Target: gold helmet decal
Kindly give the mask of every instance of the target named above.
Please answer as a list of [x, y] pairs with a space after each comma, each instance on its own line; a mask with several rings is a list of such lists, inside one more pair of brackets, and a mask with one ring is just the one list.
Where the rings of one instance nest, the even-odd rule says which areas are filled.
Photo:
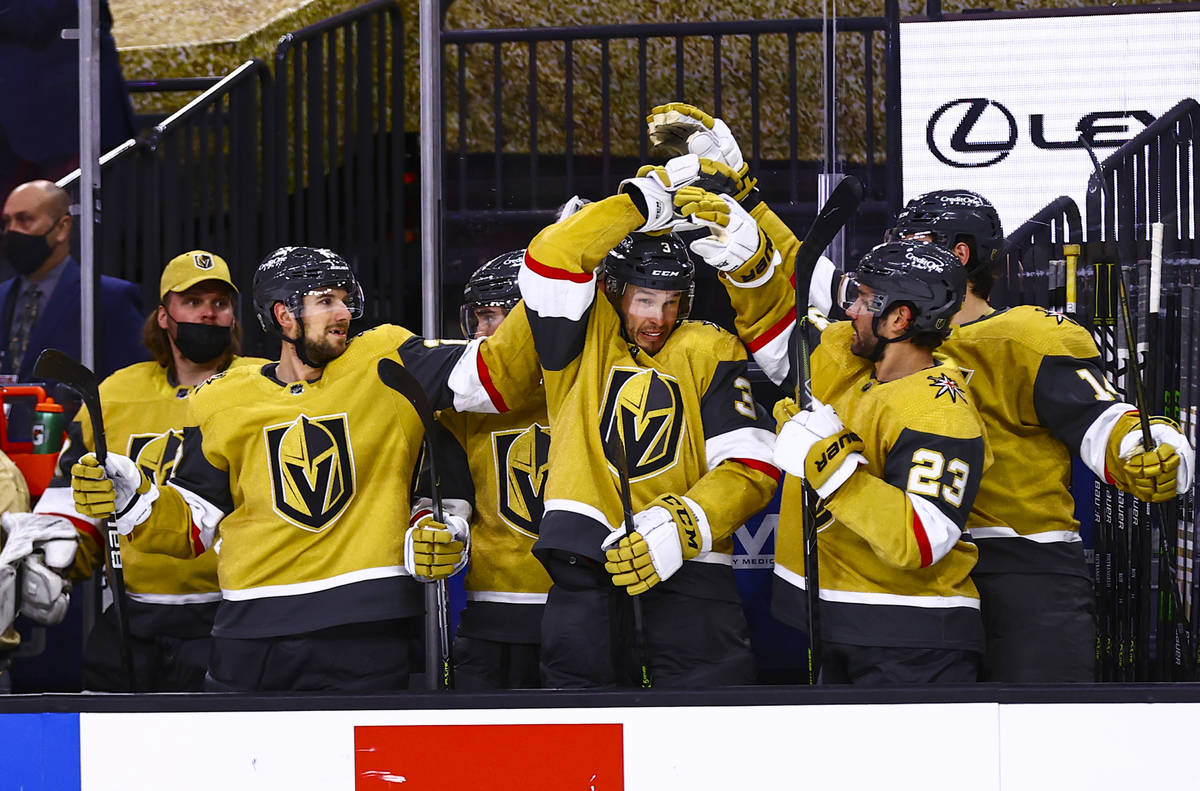
[[631, 481], [653, 475], [672, 466], [676, 461], [683, 429], [683, 409], [680, 388], [676, 380], [653, 369], [613, 369], [608, 383], [601, 426], [605, 444], [614, 434], [625, 446]]
[[355, 488], [355, 473], [349, 437], [347, 416], [343, 413], [312, 418], [302, 414], [292, 422], [268, 427], [265, 431], [271, 478], [274, 510], [288, 521], [303, 529], [318, 532], [333, 524], [353, 499]]
[[164, 484], [172, 475], [182, 447], [182, 432], [177, 430], [169, 430], [160, 434], [136, 434], [130, 436], [127, 453], [142, 470], [150, 480], [160, 485]]
[[550, 434], [548, 428], [535, 423], [526, 429], [493, 433], [493, 440], [497, 464], [498, 508], [501, 517], [519, 532], [536, 538], [545, 504], [543, 499], [547, 477]]

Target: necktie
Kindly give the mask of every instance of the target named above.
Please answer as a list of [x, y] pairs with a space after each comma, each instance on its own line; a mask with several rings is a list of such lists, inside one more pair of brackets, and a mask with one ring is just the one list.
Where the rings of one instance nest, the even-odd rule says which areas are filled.
[[9, 367], [13, 373], [19, 372], [32, 330], [36, 322], [39, 310], [41, 291], [37, 286], [32, 286], [22, 297], [12, 323], [12, 332], [8, 346]]

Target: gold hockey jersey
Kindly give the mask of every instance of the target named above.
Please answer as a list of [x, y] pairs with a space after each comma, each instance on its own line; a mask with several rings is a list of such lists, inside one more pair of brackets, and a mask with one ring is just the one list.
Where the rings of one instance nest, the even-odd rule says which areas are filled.
[[[154, 362], [141, 362], [116, 371], [102, 382], [99, 389], [108, 448], [133, 459], [150, 479], [163, 486], [170, 479], [181, 447], [183, 430], [187, 423], [193, 387], [172, 385], [166, 369]], [[121, 537], [122, 566], [130, 605], [130, 626], [134, 633], [147, 638], [159, 633], [182, 637], [203, 636], [211, 629], [212, 610], [220, 599], [215, 556], [210, 553], [189, 560], [141, 551], [128, 537]], [[102, 524], [74, 510], [68, 470], [84, 453], [94, 449], [91, 421], [84, 405], [69, 428], [70, 441], [59, 457], [60, 475], [45, 492], [34, 510], [65, 516], [77, 526], [81, 538], [72, 578], [89, 578], [98, 566], [103, 566], [104, 537]], [[248, 366], [255, 368], [269, 362], [261, 358], [235, 357], [229, 368]]]
[[[607, 298], [597, 298], [595, 269], [618, 242], [644, 221], [627, 196], [615, 196], [590, 205], [568, 219], [547, 227], [531, 242], [519, 278], [543, 372], [549, 418], [553, 431], [544, 518], [535, 551], [559, 550], [602, 561], [601, 543], [612, 530], [624, 530], [616, 467], [608, 452], [613, 439], [624, 443], [635, 513], [660, 494], [675, 493], [693, 501], [707, 550], [684, 566], [731, 565], [732, 532], [771, 498], [779, 475], [771, 460], [773, 439], [768, 420], [754, 402], [746, 375], [746, 353], [738, 339], [713, 325], [685, 320], [654, 356], [623, 338], [620, 317]], [[688, 593], [726, 598], [736, 592], [707, 590], [701, 585]], [[689, 574], [670, 579], [664, 584], [681, 590]]]
[[[820, 536], [822, 628], [828, 639], [863, 644], [983, 649], [978, 594], [969, 578], [977, 553], [962, 532], [983, 472], [991, 462], [978, 413], [967, 399], [964, 377], [953, 361], [939, 356], [936, 368], [882, 385], [872, 378], [872, 363], [850, 352], [851, 324], [843, 322], [827, 326], [811, 359], [813, 395], [834, 406], [842, 420], [866, 441], [868, 465], [854, 474], [824, 506]], [[796, 317], [792, 262], [799, 244], [764, 204], [753, 212], [776, 247], [783, 252], [765, 272], [735, 272], [720, 275], [735, 309], [737, 330], [770, 380], [792, 391]], [[801, 482], [788, 476], [785, 480], [777, 538], [773, 611], [780, 620], [805, 629], [807, 617], [801, 519], [803, 500]], [[810, 310], [806, 328], [824, 327], [824, 317]]]
[[[874, 380], [872, 363], [850, 352], [851, 324], [844, 322], [828, 326], [812, 356], [813, 396], [834, 407], [844, 423], [864, 440], [867, 464], [859, 469], [826, 501], [818, 518], [822, 632], [830, 640], [861, 645], [918, 646], [983, 650], [977, 591], [968, 576], [976, 563], [976, 550], [962, 532], [981, 479], [990, 462], [981, 420], [969, 400], [961, 373], [952, 361], [937, 355], [935, 366], [887, 383]], [[801, 481], [789, 476], [785, 481], [776, 546], [774, 613], [782, 620], [802, 628], [806, 625], [806, 588], [801, 519], [803, 500]]]
[[550, 426], [543, 398], [530, 397], [523, 406], [501, 415], [441, 411], [438, 421], [448, 429], [463, 452], [463, 472], [441, 467], [444, 497], [454, 484], [451, 479], [467, 478], [459, 485], [464, 491], [450, 495], [473, 501], [474, 508], [471, 523], [471, 554], [464, 581], [468, 605], [460, 623], [459, 634], [502, 642], [540, 643], [541, 612], [552, 580], [531, 551], [540, 529], [549, 470]]
[[[403, 565], [403, 536], [408, 523], [411, 480], [419, 458], [423, 426], [410, 402], [378, 381], [375, 366], [382, 357], [400, 360], [418, 378], [435, 406], [447, 406], [461, 397], [515, 402], [527, 389], [527, 378], [509, 379], [508, 374], [523, 371], [536, 379], [537, 366], [529, 342], [527, 322], [508, 322], [487, 342], [470, 346], [425, 342], [400, 326], [385, 325], [361, 334], [311, 382], [281, 382], [274, 377], [276, 365], [230, 370], [199, 387], [191, 399], [191, 426], [185, 429], [182, 454], [149, 519], [133, 532], [133, 541], [147, 550], [188, 557], [216, 547], [222, 600], [212, 633], [221, 637], [264, 637], [303, 633], [345, 623], [367, 622], [415, 615], [423, 610], [421, 588], [407, 578]], [[447, 382], [457, 377], [468, 383], [454, 390]]]
[[997, 312], [956, 328], [942, 348], [962, 365], [973, 400], [983, 417], [996, 461], [982, 482], [968, 526], [980, 549], [979, 571], [1055, 572], [1087, 576], [1070, 487], [1071, 453], [1079, 453], [1093, 470], [1103, 478], [1104, 452], [1114, 419], [1135, 408], [1120, 401], [1106, 379], [1099, 362], [1099, 350], [1088, 332], [1060, 313], [1033, 306], [1021, 306]]

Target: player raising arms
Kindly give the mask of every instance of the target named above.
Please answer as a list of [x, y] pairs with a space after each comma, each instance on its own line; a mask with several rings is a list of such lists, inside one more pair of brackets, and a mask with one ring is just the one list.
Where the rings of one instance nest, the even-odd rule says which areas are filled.
[[[694, 268], [684, 245], [673, 235], [647, 235], [667, 229], [676, 218], [671, 196], [656, 176], [626, 180], [619, 194], [594, 203], [540, 232], [529, 247], [519, 278], [544, 375], [547, 404], [553, 433], [544, 514], [535, 551], [553, 578], [543, 619], [542, 669], [545, 686], [593, 687], [636, 684], [630, 596], [639, 596], [644, 617], [644, 653], [654, 685], [677, 687], [748, 683], [754, 679], [754, 663], [731, 565], [732, 531], [767, 502], [775, 489], [778, 471], [769, 461], [773, 437], [753, 399], [745, 375], [746, 353], [736, 338], [714, 326], [687, 320]], [[609, 452], [622, 444], [631, 488], [633, 534], [625, 535], [617, 460]]]
[[1137, 408], [1119, 401], [1104, 375], [1092, 335], [1064, 315], [1028, 305], [995, 311], [987, 302], [993, 281], [992, 264], [1004, 239], [998, 214], [986, 198], [965, 190], [941, 190], [911, 200], [897, 217], [888, 238], [925, 239], [952, 251], [964, 266], [971, 286], [945, 350], [970, 373], [969, 389], [985, 423], [996, 462], [983, 479], [968, 526], [981, 555], [973, 577], [981, 594], [987, 638], [984, 679], [994, 681], [1037, 682], [1093, 682], [1096, 632], [1092, 587], [1070, 493], [1071, 455], [1076, 453], [1097, 476], [1142, 499], [1156, 502], [1170, 499], [1192, 487], [1195, 454], [1175, 424], [1162, 416], [1149, 418], [1157, 448], [1147, 451], [1142, 447]]
[[[418, 459], [422, 426], [411, 404], [376, 380], [375, 367], [380, 358], [400, 359], [438, 404], [497, 409], [506, 394], [510, 399], [538, 375], [532, 353], [520, 352], [500, 366], [494, 352], [510, 342], [518, 351], [531, 345], [526, 322], [512, 322], [494, 338], [463, 346], [428, 344], [401, 327], [386, 324], [350, 339], [350, 320], [362, 314], [362, 292], [347, 262], [328, 250], [288, 246], [275, 251], [261, 263], [254, 277], [254, 304], [261, 326], [283, 339], [280, 361], [264, 366], [235, 368], [215, 377], [192, 393], [190, 419], [174, 477], [159, 488], [127, 457], [110, 453], [104, 470], [87, 454], [71, 470], [77, 508], [99, 519], [115, 513], [116, 527], [144, 549], [185, 557], [203, 554], [219, 539], [218, 572], [222, 594], [213, 629], [213, 652], [205, 687], [214, 691], [325, 690], [367, 691], [404, 689], [408, 674], [408, 620], [422, 612], [421, 591], [412, 581], [419, 552], [404, 553], [411, 476]], [[444, 525], [425, 519], [421, 527], [449, 531], [461, 548], [467, 524], [449, 514]], [[524, 365], [529, 377], [509, 380]]]
[[[441, 468], [444, 491], [453, 493], [456, 482], [466, 492], [460, 496], [475, 504], [471, 526], [471, 561], [465, 579], [467, 601], [454, 642], [455, 686], [459, 690], [540, 687], [539, 650], [542, 613], [551, 581], [531, 551], [541, 523], [547, 477], [550, 433], [544, 396], [539, 386], [511, 411], [497, 415], [442, 410], [437, 417], [465, 452], [465, 474], [454, 476], [455, 467], [445, 463]], [[467, 280], [461, 312], [461, 325], [466, 339], [491, 337], [521, 299], [516, 279], [526, 251], [522, 249], [502, 254], [484, 264]]]

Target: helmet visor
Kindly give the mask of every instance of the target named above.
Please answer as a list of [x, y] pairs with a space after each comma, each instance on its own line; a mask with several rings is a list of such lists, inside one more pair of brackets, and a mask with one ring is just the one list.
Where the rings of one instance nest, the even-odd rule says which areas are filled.
[[494, 333], [513, 306], [505, 302], [495, 302], [493, 303], [467, 303], [460, 306], [460, 326], [465, 340], [472, 340], [478, 337], [487, 337]]
[[347, 311], [350, 319], [359, 319], [363, 314], [364, 299], [361, 288], [357, 282], [350, 282], [317, 288], [296, 294], [287, 306], [297, 318], [315, 318]]
[[878, 313], [885, 307], [887, 300], [886, 294], [876, 292], [868, 286], [863, 286], [854, 272], [843, 274], [838, 290], [838, 302], [842, 309], [847, 312], [857, 304], [861, 310], [874, 314]]

